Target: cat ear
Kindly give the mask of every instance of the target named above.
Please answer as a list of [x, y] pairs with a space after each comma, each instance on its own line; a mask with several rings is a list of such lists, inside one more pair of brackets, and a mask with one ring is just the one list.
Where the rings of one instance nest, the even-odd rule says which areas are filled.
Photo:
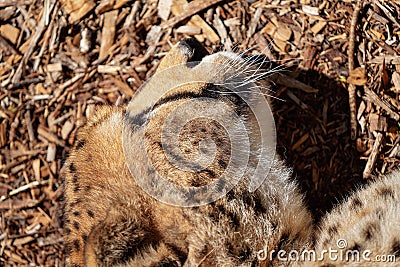
[[187, 38], [174, 45], [171, 49], [161, 61], [158, 67], [156, 72], [159, 72], [176, 65], [184, 64], [190, 61], [199, 61], [209, 53], [207, 51], [199, 42], [192, 38]]

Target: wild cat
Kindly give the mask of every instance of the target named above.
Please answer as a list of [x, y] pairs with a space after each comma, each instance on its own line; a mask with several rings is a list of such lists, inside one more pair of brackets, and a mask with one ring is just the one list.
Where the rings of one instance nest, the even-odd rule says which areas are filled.
[[[277, 158], [258, 160], [263, 151], [260, 147], [261, 135], [273, 145], [273, 117], [260, 113], [264, 121], [258, 122], [256, 116], [264, 101], [256, 101], [262, 94], [250, 94], [258, 88], [255, 82], [259, 65], [252, 66], [234, 53], [224, 52], [208, 55], [200, 45], [191, 40], [186, 40], [175, 45], [160, 63], [156, 73], [140, 90], [127, 108], [100, 106], [79, 133], [76, 143], [65, 165], [65, 238], [68, 266], [112, 266], [116, 265], [137, 266], [249, 266], [258, 264], [257, 253], [266, 246], [273, 248], [291, 250], [311, 245], [312, 219], [294, 182], [290, 179], [291, 171]], [[246, 96], [229, 90], [240, 85], [240, 92], [248, 92]], [[164, 129], [173, 122], [172, 136]], [[183, 166], [176, 165], [173, 161], [183, 157]], [[166, 185], [161, 186], [158, 181], [168, 181]], [[246, 75], [237, 75], [240, 70]], [[246, 154], [246, 145], [250, 153]], [[270, 169], [263, 165], [272, 165]]]
[[[315, 231], [312, 218], [295, 183], [291, 178], [291, 171], [274, 153], [274, 122], [264, 95], [265, 91], [257, 82], [267, 74], [255, 60], [245, 60], [235, 53], [221, 52], [210, 55], [194, 40], [184, 40], [173, 47], [163, 59], [153, 77], [143, 85], [126, 108], [100, 106], [79, 133], [77, 140], [64, 167], [65, 185], [65, 201], [64, 216], [66, 259], [66, 266], [271, 266], [311, 264], [322, 265], [328, 262], [324, 260], [311, 262], [282, 260], [273, 252], [317, 250], [334, 243], [341, 234], [350, 231], [346, 237], [350, 245], [355, 236], [349, 228], [358, 227], [356, 223], [347, 227], [338, 223], [333, 226], [329, 222], [349, 221], [343, 210], [351, 204], [345, 204], [332, 212]], [[361, 206], [351, 201], [354, 220], [368, 220], [363, 210], [370, 207], [366, 202], [378, 200], [360, 196]], [[398, 202], [399, 188], [393, 185], [393, 200], [377, 202], [375, 206]], [[399, 219], [393, 209], [381, 213], [381, 220]], [[374, 240], [378, 241], [382, 234], [374, 227]], [[400, 178], [395, 176], [385, 184], [394, 185]], [[389, 251], [389, 245], [377, 251]], [[370, 188], [380, 187], [379, 182]]]

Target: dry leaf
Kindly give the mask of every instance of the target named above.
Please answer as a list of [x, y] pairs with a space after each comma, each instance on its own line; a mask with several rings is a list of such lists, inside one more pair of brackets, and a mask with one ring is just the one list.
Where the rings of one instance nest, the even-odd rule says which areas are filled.
[[361, 86], [365, 85], [367, 82], [366, 72], [364, 68], [359, 67], [351, 71], [350, 75], [347, 79], [347, 82], [354, 85]]
[[382, 63], [380, 74], [381, 78], [384, 88], [388, 88], [387, 87], [389, 83], [389, 76], [387, 71], [386, 68], [385, 59]]
[[158, 14], [159, 17], [165, 21], [168, 20], [171, 11], [172, 1], [173, 0], [159, 0], [157, 8]]

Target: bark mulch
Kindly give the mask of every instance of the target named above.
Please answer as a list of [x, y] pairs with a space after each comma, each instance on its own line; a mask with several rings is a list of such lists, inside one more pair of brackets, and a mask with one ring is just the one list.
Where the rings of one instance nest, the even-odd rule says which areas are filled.
[[124, 105], [152, 73], [171, 45], [186, 37], [194, 37], [205, 45], [212, 53], [222, 49], [244, 51], [249, 48], [248, 54], [262, 54], [284, 69], [275, 81], [273, 105], [276, 117], [279, 154], [292, 166], [316, 221], [355, 186], [398, 168], [400, 160], [400, 4], [387, 0], [342, 1], [324, 0], [252, 0], [246, 1], [196, 0], [189, 3], [185, 0], [134, 1], [126, 0], [2, 0], [0, 7], [0, 266], [63, 266], [63, 250], [62, 227], [59, 211], [62, 181], [59, 172], [80, 126], [96, 104]]

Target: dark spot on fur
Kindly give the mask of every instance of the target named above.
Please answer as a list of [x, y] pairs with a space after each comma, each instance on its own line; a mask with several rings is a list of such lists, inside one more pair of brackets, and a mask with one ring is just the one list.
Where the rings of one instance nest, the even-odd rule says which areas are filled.
[[73, 191], [76, 193], [80, 191], [80, 189], [81, 189], [79, 185], [75, 185]]
[[239, 253], [239, 259], [241, 262], [245, 262], [251, 255], [251, 250], [250, 248], [246, 246], [247, 247], [242, 248], [240, 252]]
[[198, 180], [200, 179], [193, 179], [195, 180], [190, 180], [190, 185], [194, 187], [199, 187], [203, 185], [204, 184], [200, 181]]
[[250, 194], [243, 194], [243, 200], [246, 205], [250, 207], [254, 205], [254, 203], [253, 199]]
[[85, 242], [86, 241], [88, 237], [85, 233], [84, 235], [83, 233], [82, 238]]
[[91, 190], [91, 186], [89, 185], [85, 185], [83, 188], [85, 192], [87, 192]]
[[218, 212], [224, 215], [226, 215], [226, 210], [224, 206], [222, 205], [217, 205], [216, 207], [218, 210]]
[[276, 220], [278, 219], [275, 218], [273, 219], [271, 219], [271, 223], [272, 231], [274, 232], [277, 228], [278, 226], [278, 222]]
[[244, 193], [243, 196], [243, 200], [246, 205], [251, 209], [253, 209], [256, 214], [257, 216], [266, 212], [266, 208], [263, 206], [263, 202], [260, 195], [256, 193], [254, 194], [253, 195]]
[[235, 194], [234, 190], [229, 191], [226, 195], [228, 203], [229, 202], [235, 199]]
[[64, 254], [67, 256], [71, 254], [72, 252], [72, 248], [70, 243], [66, 243], [64, 246]]
[[77, 150], [82, 149], [84, 146], [86, 141], [82, 139], [81, 140], [77, 140], [75, 147]]
[[319, 267], [335, 267], [335, 265], [329, 263], [327, 264], [322, 265]]
[[77, 240], [74, 240], [73, 244], [76, 251], [80, 251], [80, 244], [79, 240], [75, 239]]
[[263, 201], [260, 195], [256, 193], [254, 196], [254, 210], [257, 215], [266, 213], [267, 210], [266, 209], [263, 204]]
[[333, 225], [327, 228], [329, 229], [327, 230], [329, 235], [332, 236], [337, 234], [338, 232], [338, 227], [335, 225]]
[[383, 210], [381, 208], [377, 208], [379, 209], [376, 209], [375, 213], [379, 220], [382, 220], [383, 216]]
[[216, 175], [215, 174], [212, 170], [206, 169], [201, 172], [207, 173], [210, 177], [214, 179]]
[[361, 200], [358, 196], [357, 196], [353, 198], [351, 202], [351, 206], [355, 208], [360, 208], [364, 205], [363, 204]]
[[72, 266], [70, 267], [82, 267], [80, 265], [76, 264], [72, 264]]
[[219, 179], [217, 183], [217, 189], [218, 191], [222, 191], [224, 188], [226, 184], [225, 180], [223, 179]]
[[94, 214], [93, 211], [89, 210], [87, 210], [87, 213], [89, 217], [94, 218]]
[[80, 212], [78, 211], [74, 211], [73, 214], [76, 218], [77, 217], [80, 215]]
[[280, 240], [277, 246], [277, 250], [276, 251], [282, 250], [283, 249], [285, 244], [287, 243], [289, 238], [289, 234], [285, 232], [281, 235], [281, 236]]
[[377, 189], [377, 191], [379, 195], [384, 197], [385, 199], [394, 198], [395, 193], [394, 193], [393, 189], [387, 186], [385, 186], [385, 187]]
[[392, 246], [391, 253], [396, 256], [397, 259], [400, 255], [400, 241], [399, 239], [395, 239], [392, 244]]
[[72, 182], [76, 184], [77, 183], [79, 178], [78, 177], [76, 168], [74, 164], [75, 163], [70, 163], [69, 168], [69, 170], [72, 175]]
[[73, 227], [77, 230], [81, 229], [80, 228], [80, 226], [78, 222], [76, 221], [73, 222]]
[[218, 137], [215, 141], [215, 142], [217, 146], [221, 146], [223, 142], [223, 139], [219, 138]]
[[73, 208], [81, 203], [81, 201], [82, 200], [78, 199], [72, 202], [71, 202], [70, 206], [72, 210]]
[[218, 163], [221, 168], [225, 169], [227, 166], [226, 162], [225, 161], [220, 159], [219, 161], [218, 159]]
[[353, 250], [361, 251], [361, 247], [360, 244], [356, 243], [353, 245], [354, 246], [348, 248], [348, 250], [350, 250], [355, 251]]
[[67, 226], [64, 230], [66, 235], [69, 235], [71, 232], [70, 228], [67, 228]]
[[179, 265], [175, 260], [165, 259], [163, 259], [163, 260], [159, 262], [158, 266], [161, 267], [178, 267]]
[[162, 149], [162, 144], [163, 143], [159, 142], [154, 143], [159, 146], [158, 147]]
[[75, 172], [76, 174], [76, 168], [74, 164], [72, 163], [70, 163], [69, 168], [70, 172], [74, 174]]
[[376, 228], [376, 224], [372, 223], [368, 225], [364, 230], [365, 239], [368, 240], [370, 240], [373, 236], [374, 231]]

